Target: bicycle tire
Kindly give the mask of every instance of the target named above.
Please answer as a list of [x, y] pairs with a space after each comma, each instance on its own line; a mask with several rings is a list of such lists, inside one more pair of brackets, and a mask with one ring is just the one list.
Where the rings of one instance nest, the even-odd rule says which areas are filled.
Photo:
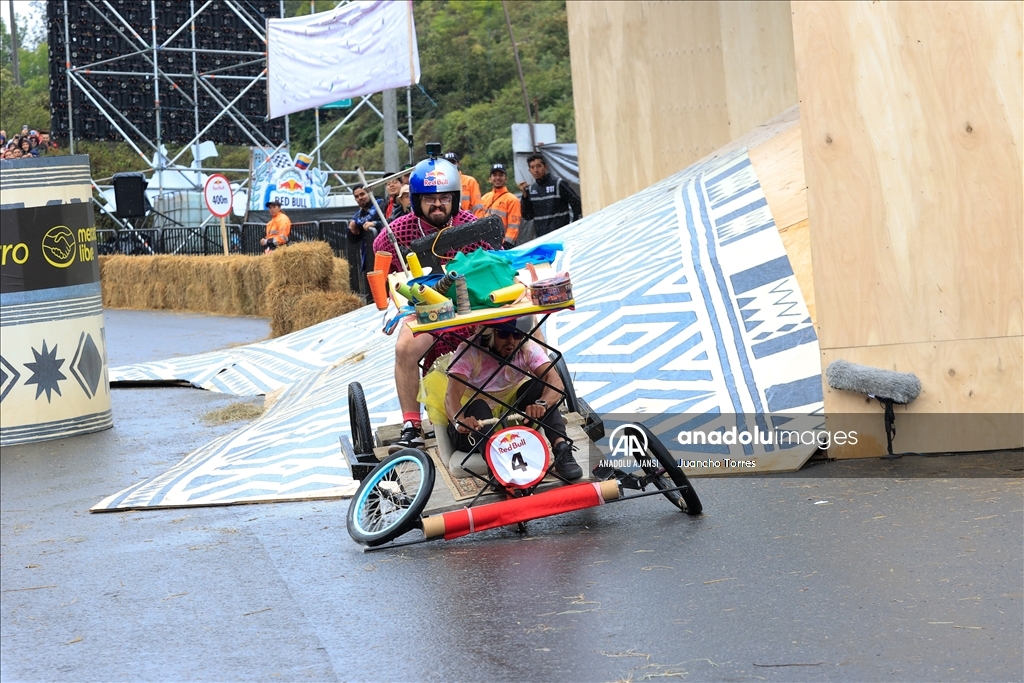
[[579, 404], [570, 373], [565, 362], [564, 357], [560, 357], [556, 363], [554, 363], [554, 367], [562, 382], [565, 393], [565, 403], [567, 412], [579, 412]]
[[[647, 440], [647, 452], [657, 460], [664, 472], [652, 482], [655, 487], [661, 490], [682, 486], [687, 487], [678, 491], [664, 491], [665, 497], [681, 510], [691, 516], [700, 515], [703, 508], [700, 499], [686, 475], [665, 447], [652, 431], [642, 424], [634, 426], [643, 431]], [[648, 475], [658, 471], [647, 464], [651, 458], [638, 459], [642, 468]]]
[[419, 524], [420, 516], [428, 501], [434, 485], [435, 471], [433, 463], [427, 454], [412, 448], [402, 450], [386, 458], [374, 468], [361, 483], [350, 503], [347, 515], [347, 528], [351, 537], [358, 543], [372, 547], [384, 544], [404, 534]]
[[352, 438], [353, 449], [357, 455], [373, 454], [374, 448], [374, 436], [369, 417], [368, 410], [363, 390], [360, 383], [354, 382], [348, 385], [348, 405], [350, 421], [350, 431]]

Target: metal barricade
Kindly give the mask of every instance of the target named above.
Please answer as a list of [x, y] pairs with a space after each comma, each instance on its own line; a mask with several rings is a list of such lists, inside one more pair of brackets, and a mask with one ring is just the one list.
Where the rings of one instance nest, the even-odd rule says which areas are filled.
[[222, 250], [219, 223], [218, 225], [192, 228], [162, 228], [161, 233], [161, 241], [162, 253], [182, 255], [199, 255], [222, 254]]
[[263, 248], [260, 243], [260, 240], [265, 237], [266, 231], [265, 223], [243, 223], [240, 229], [239, 239], [240, 245], [240, 253], [251, 255], [258, 255], [263, 253]]
[[292, 223], [289, 242], [294, 243], [299, 242], [322, 241], [323, 239], [320, 229], [319, 222], [315, 221], [303, 222]]
[[159, 230], [145, 229], [125, 229], [121, 230], [97, 230], [97, 240], [98, 254], [103, 255], [121, 254], [126, 255], [153, 255], [163, 253], [161, 236]]

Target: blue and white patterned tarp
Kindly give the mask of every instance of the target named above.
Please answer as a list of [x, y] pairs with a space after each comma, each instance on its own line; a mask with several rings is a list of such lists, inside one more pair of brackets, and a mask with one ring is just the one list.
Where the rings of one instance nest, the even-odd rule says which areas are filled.
[[[577, 309], [554, 314], [546, 326], [547, 339], [564, 353], [578, 394], [601, 414], [663, 414], [655, 430], [669, 442], [680, 428], [718, 416], [741, 421], [770, 412], [821, 415], [822, 401], [818, 344], [806, 306], [745, 149], [690, 168], [542, 239], [565, 243], [560, 267], [571, 270]], [[112, 381], [182, 380], [207, 389], [247, 396], [287, 387], [280, 401], [257, 421], [194, 452], [170, 472], [108, 498], [93, 510], [158, 507], [341, 496], [353, 488], [337, 439], [348, 432], [347, 383], [361, 382], [374, 426], [399, 420], [400, 412], [393, 384], [393, 338], [381, 333], [382, 314], [370, 306], [288, 336], [222, 352], [110, 370]], [[815, 449], [805, 448], [784, 470], [797, 468]]]

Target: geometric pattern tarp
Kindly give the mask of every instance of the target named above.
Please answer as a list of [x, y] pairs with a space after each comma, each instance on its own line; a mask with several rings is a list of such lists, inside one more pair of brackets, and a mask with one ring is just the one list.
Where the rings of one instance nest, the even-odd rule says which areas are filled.
[[[711, 419], [749, 421], [774, 411], [820, 417], [822, 401], [818, 345], [808, 311], [745, 149], [689, 168], [542, 239], [565, 243], [559, 266], [571, 271], [577, 308], [551, 316], [544, 334], [564, 354], [578, 394], [602, 415], [658, 414], [660, 420], [645, 422], [668, 443], [679, 429]], [[354, 489], [338, 445], [339, 435], [348, 433], [347, 384], [361, 382], [374, 426], [399, 420], [400, 412], [393, 384], [393, 338], [380, 333], [382, 314], [370, 306], [281, 338], [229, 350], [111, 370], [111, 381], [180, 380], [211, 390], [250, 396], [286, 387], [280, 401], [257, 421], [192, 453], [170, 472], [110, 497], [92, 509], [102, 510], [332, 497]], [[774, 465], [773, 457], [758, 457], [766, 469], [795, 469], [810, 455], [814, 447], [792, 448], [786, 466]], [[773, 446], [735, 446], [734, 455], [773, 456]]]

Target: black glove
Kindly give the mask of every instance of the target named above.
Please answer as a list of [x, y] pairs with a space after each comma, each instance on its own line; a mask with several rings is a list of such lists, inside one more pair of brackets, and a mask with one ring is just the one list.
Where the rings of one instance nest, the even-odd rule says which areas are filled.
[[507, 250], [514, 248], [514, 243], [507, 240], [503, 240], [502, 245], [502, 249]]

